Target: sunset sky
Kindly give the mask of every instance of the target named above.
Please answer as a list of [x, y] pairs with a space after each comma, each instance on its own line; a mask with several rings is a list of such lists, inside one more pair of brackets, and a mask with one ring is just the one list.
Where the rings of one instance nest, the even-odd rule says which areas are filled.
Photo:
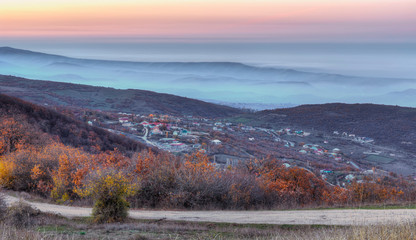
[[100, 38], [109, 39], [116, 38], [158, 40], [174, 39], [203, 40], [274, 41], [376, 41], [387, 42], [391, 41], [416, 42], [416, 0], [254, 0], [122, 0], [7, 0], [0, 0], [0, 37], [7, 38]]

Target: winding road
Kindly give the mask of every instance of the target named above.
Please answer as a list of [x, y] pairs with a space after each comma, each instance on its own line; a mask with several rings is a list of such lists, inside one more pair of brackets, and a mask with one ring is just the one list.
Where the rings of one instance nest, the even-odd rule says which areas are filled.
[[[136, 219], [152, 219], [157, 220], [161, 219], [175, 221], [208, 222], [245, 224], [289, 224], [294, 225], [298, 224], [341, 225], [361, 225], [388, 224], [415, 221], [416, 217], [416, 209], [362, 210], [364, 209], [342, 209], [340, 210], [299, 210], [277, 211], [181, 211], [149, 210], [129, 210], [129, 217]], [[75, 207], [44, 203], [24, 201], [43, 212], [48, 212], [58, 214], [67, 217], [86, 217], [90, 215], [93, 209], [89, 208]], [[20, 200], [18, 198], [6, 195], [5, 200], [9, 205]]]

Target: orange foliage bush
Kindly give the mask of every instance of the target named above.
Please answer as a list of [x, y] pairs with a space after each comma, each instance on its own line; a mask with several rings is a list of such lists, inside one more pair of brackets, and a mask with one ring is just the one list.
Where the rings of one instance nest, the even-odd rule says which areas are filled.
[[307, 170], [295, 167], [287, 168], [281, 164], [278, 160], [272, 159], [267, 159], [262, 165], [259, 170], [260, 177], [258, 179], [267, 196], [277, 202], [272, 204], [287, 206], [303, 206], [307, 204], [314, 203], [320, 204], [324, 200], [322, 197], [324, 192], [327, 188], [327, 186], [323, 180], [318, 178], [312, 173]]
[[350, 192], [352, 202], [361, 204], [364, 203], [379, 203], [388, 202], [393, 203], [398, 201], [404, 194], [404, 192], [398, 188], [383, 184], [380, 180], [374, 181], [367, 180], [366, 182], [360, 183], [354, 182], [347, 188]]

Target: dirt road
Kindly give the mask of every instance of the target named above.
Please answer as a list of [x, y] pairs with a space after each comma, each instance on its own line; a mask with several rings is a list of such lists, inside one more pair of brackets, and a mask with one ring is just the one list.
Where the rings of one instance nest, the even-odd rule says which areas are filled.
[[[209, 222], [217, 222], [247, 224], [311, 224], [334, 225], [356, 225], [381, 224], [407, 222], [416, 220], [416, 209], [367, 210], [350, 209], [344, 210], [308, 210], [274, 211], [157, 211], [131, 210], [129, 213], [131, 218], [138, 219], [162, 219], [180, 221]], [[85, 217], [91, 214], [92, 208], [87, 208], [73, 207], [43, 203], [31, 202], [27, 203], [43, 212], [49, 212], [59, 214], [68, 217]], [[6, 196], [6, 200], [9, 204], [19, 201], [16, 197]]]

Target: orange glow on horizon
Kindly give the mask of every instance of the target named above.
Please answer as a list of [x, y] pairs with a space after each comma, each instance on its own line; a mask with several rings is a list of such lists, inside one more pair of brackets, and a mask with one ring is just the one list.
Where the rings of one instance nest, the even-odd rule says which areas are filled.
[[207, 1], [201, 0], [139, 1], [127, 0], [122, 2], [114, 0], [91, 1], [69, 0], [58, 1], [44, 0], [33, 1], [25, 0], [3, 0], [0, 4], [0, 36], [105, 36], [176, 37], [269, 37], [278, 39], [291, 38], [338, 36], [349, 35], [363, 36], [370, 34], [377, 36], [388, 36], [392, 34], [403, 34], [407, 36], [412, 32], [416, 32], [416, 2], [412, 0], [352, 0], [343, 2], [324, 0], [261, 0], [257, 1], [239, 0], [217, 0]]

